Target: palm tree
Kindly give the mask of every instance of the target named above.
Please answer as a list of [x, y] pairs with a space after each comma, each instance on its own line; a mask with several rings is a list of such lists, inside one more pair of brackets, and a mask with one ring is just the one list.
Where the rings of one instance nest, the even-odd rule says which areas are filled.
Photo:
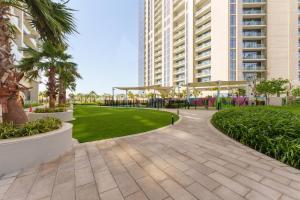
[[23, 76], [23, 74], [16, 71], [15, 69], [13, 56], [11, 52], [11, 41], [14, 37], [14, 32], [9, 19], [10, 15], [10, 6], [23, 11], [31, 17], [30, 24], [37, 30], [40, 35], [40, 39], [44, 41], [48, 40], [54, 43], [59, 44], [63, 44], [67, 34], [76, 32], [75, 27], [74, 19], [72, 14], [72, 10], [67, 7], [65, 3], [57, 3], [50, 0], [1, 0], [0, 3], [0, 74], [0, 97], [3, 108], [3, 122], [12, 122], [17, 125], [23, 124], [28, 121], [21, 102], [20, 91], [28, 89], [23, 86], [19, 83]]
[[63, 61], [58, 63], [57, 69], [58, 73], [58, 90], [59, 96], [58, 100], [60, 105], [65, 104], [66, 102], [66, 90], [68, 89], [72, 91], [75, 91], [76, 89], [76, 79], [80, 78], [81, 79], [82, 78], [77, 69], [77, 64], [69, 61], [67, 60], [71, 58], [71, 56], [66, 54], [62, 57], [64, 57]]
[[[47, 87], [49, 98], [49, 108], [55, 108], [56, 99], [57, 95], [57, 85], [56, 76], [59, 71], [59, 68], [63, 68], [62, 67], [66, 61], [66, 56], [65, 52], [66, 48], [65, 45], [53, 45], [51, 42], [45, 41], [38, 50], [32, 49], [34, 48], [28, 47], [23, 49], [24, 53], [29, 56], [24, 58], [23, 58], [18, 66], [21, 72], [25, 73], [27, 79], [32, 80], [36, 79], [41, 76], [41, 73], [44, 73], [47, 78], [48, 78]], [[74, 65], [69, 63], [68, 65]]]

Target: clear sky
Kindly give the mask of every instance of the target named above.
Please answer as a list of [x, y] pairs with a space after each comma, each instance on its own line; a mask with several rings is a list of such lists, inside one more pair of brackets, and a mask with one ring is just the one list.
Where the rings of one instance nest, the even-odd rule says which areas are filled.
[[77, 64], [83, 79], [78, 81], [76, 92], [80, 92], [84, 93], [93, 90], [99, 93], [105, 92], [110, 93], [113, 86], [138, 86], [138, 0], [71, 0], [68, 5], [72, 8], [78, 10], [75, 14], [77, 22], [77, 26], [79, 33], [70, 37], [69, 41], [70, 47], [69, 52], [73, 55], [74, 60]]

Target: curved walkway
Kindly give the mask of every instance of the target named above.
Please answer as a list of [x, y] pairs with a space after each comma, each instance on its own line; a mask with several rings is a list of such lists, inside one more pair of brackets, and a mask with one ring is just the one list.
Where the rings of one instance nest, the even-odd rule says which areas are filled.
[[211, 127], [208, 122], [214, 111], [193, 111], [181, 110], [183, 118], [179, 123], [172, 127], [155, 131], [152, 133], [119, 139], [83, 144], [77, 146], [69, 153], [57, 160], [28, 170], [5, 176], [0, 179], [0, 200], [26, 199], [31, 200], [47, 200], [51, 199], [60, 200], [117, 200], [121, 199], [132, 200], [192, 200], [196, 199], [213, 200], [223, 199], [227, 200], [252, 199], [261, 200], [268, 199], [285, 200], [300, 199], [300, 171], [296, 170], [229, 139]]

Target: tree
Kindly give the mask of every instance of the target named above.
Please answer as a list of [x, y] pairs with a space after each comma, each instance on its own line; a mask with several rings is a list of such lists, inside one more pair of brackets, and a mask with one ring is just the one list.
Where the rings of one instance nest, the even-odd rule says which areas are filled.
[[48, 79], [47, 83], [47, 87], [49, 98], [49, 108], [55, 108], [56, 99], [57, 95], [57, 80], [56, 76], [59, 71], [59, 67], [62, 67], [65, 63], [66, 53], [65, 55], [66, 45], [54, 45], [50, 42], [47, 41], [42, 44], [38, 50], [32, 49], [34, 48], [29, 47], [22, 49], [28, 57], [23, 58], [18, 66], [21, 72], [25, 73], [27, 79], [32, 80], [36, 79], [41, 76], [43, 72]]
[[193, 98], [197, 98], [200, 94], [201, 96], [201, 91], [195, 88], [193, 88], [192, 93], [192, 95], [195, 97]]
[[23, 86], [19, 83], [23, 77], [23, 74], [16, 71], [15, 69], [13, 56], [11, 52], [11, 41], [14, 37], [13, 27], [9, 20], [10, 14], [10, 6], [23, 11], [31, 17], [30, 24], [39, 32], [42, 41], [48, 40], [54, 43], [63, 44], [67, 34], [76, 32], [75, 25], [71, 9], [67, 8], [66, 3], [57, 3], [50, 0], [1, 0], [0, 3], [0, 76], [0, 99], [3, 109], [3, 122], [12, 122], [17, 125], [21, 125], [27, 122], [27, 117], [23, 109], [20, 96], [20, 91], [28, 89]]
[[296, 87], [298, 88], [294, 88], [292, 91], [292, 95], [295, 97], [299, 97], [300, 95], [300, 87]]
[[276, 93], [278, 97], [280, 97], [280, 93], [286, 91], [287, 87], [286, 88], [286, 84], [290, 82], [289, 81], [284, 79], [274, 79], [270, 80], [266, 80], [262, 81], [258, 84], [256, 86], [256, 92], [261, 93], [259, 94], [264, 94], [267, 100], [267, 104], [270, 95], [275, 95]]
[[58, 101], [59, 99], [59, 104], [65, 104], [66, 102], [66, 90], [68, 89], [72, 91], [75, 91], [76, 89], [76, 81], [79, 77], [80, 79], [82, 78], [78, 71], [75, 63], [68, 61], [71, 57], [70, 55], [65, 54], [65, 58], [60, 64], [59, 62], [57, 67], [58, 69], [58, 90], [59, 96]]
[[129, 99], [134, 100], [135, 96], [130, 90], [127, 95]]
[[96, 98], [98, 97], [97, 93], [95, 91], [91, 91], [89, 94], [90, 103], [91, 102], [96, 102]]

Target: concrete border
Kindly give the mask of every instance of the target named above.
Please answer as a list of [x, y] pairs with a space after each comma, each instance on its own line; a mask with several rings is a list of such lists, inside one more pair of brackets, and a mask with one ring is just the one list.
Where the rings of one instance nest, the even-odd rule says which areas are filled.
[[73, 110], [69, 110], [65, 112], [43, 113], [28, 112], [26, 113], [29, 121], [33, 121], [50, 117], [56, 118], [64, 122], [69, 122], [73, 120]]
[[22, 169], [27, 168], [47, 162], [55, 159], [62, 155], [66, 152], [72, 148], [73, 144], [72, 133], [72, 129], [73, 125], [68, 123], [63, 123], [63, 125], [60, 129], [45, 133], [32, 136], [10, 139], [0, 140], [0, 175], [11, 173]]

